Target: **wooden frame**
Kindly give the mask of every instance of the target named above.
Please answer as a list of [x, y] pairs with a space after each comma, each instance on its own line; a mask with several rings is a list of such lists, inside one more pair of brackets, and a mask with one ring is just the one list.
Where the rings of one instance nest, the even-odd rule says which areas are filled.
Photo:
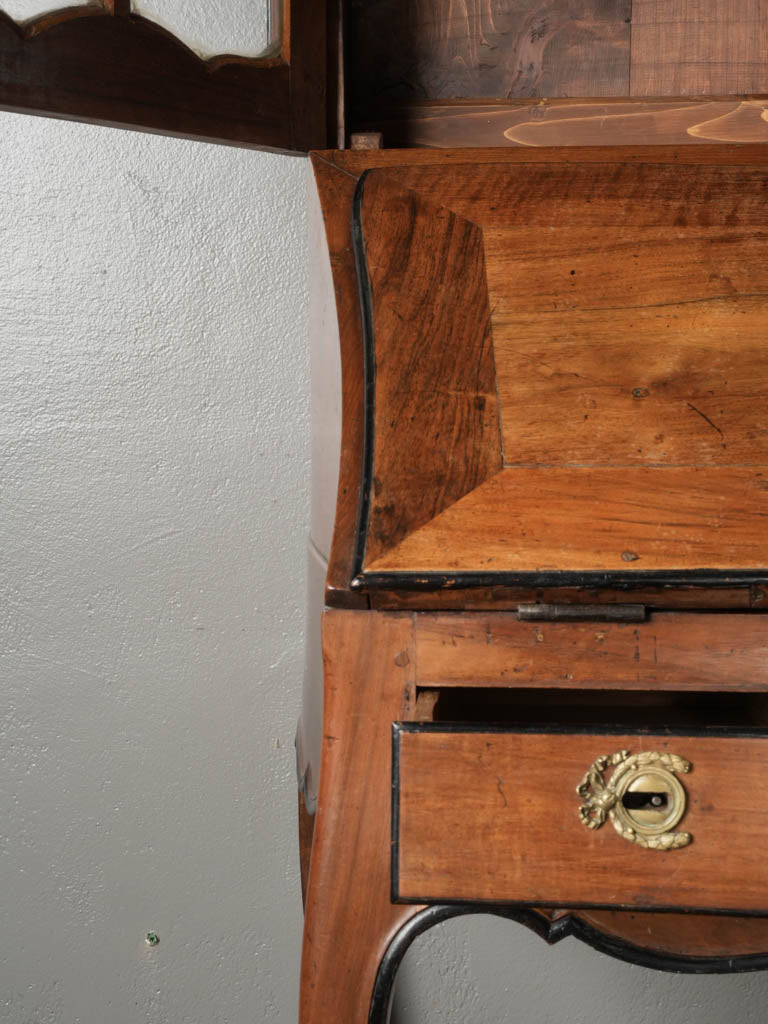
[[105, 5], [77, 7], [50, 13], [21, 26], [0, 12], [0, 107], [10, 110], [147, 130], [173, 135], [288, 151], [303, 151], [328, 144], [328, 109], [336, 110], [327, 89], [327, 80], [334, 82], [324, 40], [336, 41], [337, 33], [328, 30], [326, 0], [284, 0], [282, 38], [278, 52], [263, 58], [250, 59], [224, 54], [205, 61], [165, 29], [131, 12], [129, 0], [105, 0]]

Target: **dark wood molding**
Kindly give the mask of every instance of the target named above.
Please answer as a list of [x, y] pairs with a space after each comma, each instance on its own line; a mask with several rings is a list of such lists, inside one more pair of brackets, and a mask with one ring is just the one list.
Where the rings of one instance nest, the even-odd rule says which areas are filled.
[[161, 132], [172, 135], [288, 151], [303, 151], [326, 144], [326, 13], [324, 0], [307, 4], [286, 0], [281, 52], [255, 59], [223, 54], [205, 61], [165, 29], [137, 15], [128, 15], [118, 2], [111, 9], [84, 6], [52, 13], [21, 26], [0, 12], [0, 105], [3, 109]]

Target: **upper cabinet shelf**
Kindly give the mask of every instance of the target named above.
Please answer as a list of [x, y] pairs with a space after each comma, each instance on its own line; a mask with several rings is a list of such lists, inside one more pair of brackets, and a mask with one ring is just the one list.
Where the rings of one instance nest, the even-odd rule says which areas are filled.
[[351, 130], [382, 131], [387, 146], [527, 146], [768, 141], [767, 103], [759, 98], [768, 93], [768, 0], [666, 0], [537, 0], [482, 0], [474, 4], [444, 0], [353, 0], [348, 9], [347, 80]]
[[0, 107], [137, 127], [200, 138], [295, 151], [340, 145], [354, 133], [381, 132], [387, 148], [406, 147], [613, 145], [768, 142], [768, 0], [545, 0], [480, 0], [474, 3], [443, 0], [221, 0], [186, 3], [181, 0], [62, 0], [57, 11], [48, 11], [54, 0], [0, 0]]
[[51, 13], [52, 0], [0, 0], [0, 107], [298, 152], [342, 144], [352, 133], [381, 132], [386, 146], [532, 146], [768, 142], [768, 0], [553, 0], [531, 4], [528, 0], [304, 0], [219, 0], [184, 4], [181, 0], [62, 0]]

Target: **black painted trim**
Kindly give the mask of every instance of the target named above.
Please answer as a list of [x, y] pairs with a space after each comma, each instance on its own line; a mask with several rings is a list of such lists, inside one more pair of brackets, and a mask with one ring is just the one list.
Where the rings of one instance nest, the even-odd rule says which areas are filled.
[[405, 733], [486, 733], [568, 735], [627, 736], [671, 736], [705, 738], [768, 739], [768, 728], [747, 728], [718, 725], [703, 727], [624, 727], [620, 725], [603, 723], [571, 725], [554, 725], [545, 723], [509, 724], [466, 722], [427, 722], [404, 721], [394, 723], [394, 734]]
[[665, 972], [701, 975], [753, 972], [768, 969], [768, 953], [752, 954], [735, 957], [688, 957], [656, 952], [609, 936], [571, 915], [549, 922], [540, 915], [529, 909], [517, 910], [499, 906], [483, 906], [438, 905], [429, 907], [409, 920], [392, 939], [380, 963], [373, 989], [368, 1020], [370, 1024], [385, 1024], [395, 976], [405, 954], [415, 938], [440, 923], [451, 918], [478, 913], [487, 913], [519, 923], [529, 928], [551, 946], [570, 936], [578, 938], [595, 950], [632, 964]]
[[369, 527], [374, 464], [375, 432], [376, 365], [371, 286], [367, 266], [367, 257], [363, 230], [362, 213], [366, 181], [369, 171], [364, 171], [356, 184], [351, 213], [351, 235], [358, 287], [358, 293], [362, 324], [363, 354], [363, 445], [357, 526], [353, 559], [353, 580], [350, 586], [355, 589], [354, 579], [359, 578], [362, 571]]
[[391, 805], [391, 839], [390, 870], [390, 898], [392, 903], [399, 902], [398, 886], [399, 882], [399, 845], [400, 823], [400, 736], [403, 731], [399, 722], [392, 722], [392, 782]]
[[702, 588], [722, 589], [732, 586], [744, 587], [768, 584], [768, 569], [740, 570], [723, 570], [711, 569], [620, 572], [583, 571], [510, 572], [504, 571], [479, 573], [471, 572], [438, 573], [410, 572], [363, 572], [359, 567], [349, 585], [354, 589], [418, 591], [451, 590], [500, 587], [535, 589], [560, 587], [593, 589], [604, 588], [629, 592], [654, 587], [663, 589]]

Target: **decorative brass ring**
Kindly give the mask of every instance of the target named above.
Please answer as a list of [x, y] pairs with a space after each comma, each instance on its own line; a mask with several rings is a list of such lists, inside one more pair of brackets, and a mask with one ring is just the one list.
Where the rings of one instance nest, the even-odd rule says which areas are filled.
[[[618, 833], [628, 841], [649, 849], [668, 850], [681, 848], [693, 841], [690, 833], [673, 831], [686, 811], [687, 794], [676, 774], [688, 774], [692, 766], [690, 762], [674, 754], [643, 752], [633, 755], [626, 749], [610, 755], [603, 755], [595, 760], [577, 788], [578, 795], [584, 799], [578, 811], [581, 822], [590, 829], [599, 829], [608, 818]], [[614, 769], [608, 779], [605, 774], [609, 767]]]

